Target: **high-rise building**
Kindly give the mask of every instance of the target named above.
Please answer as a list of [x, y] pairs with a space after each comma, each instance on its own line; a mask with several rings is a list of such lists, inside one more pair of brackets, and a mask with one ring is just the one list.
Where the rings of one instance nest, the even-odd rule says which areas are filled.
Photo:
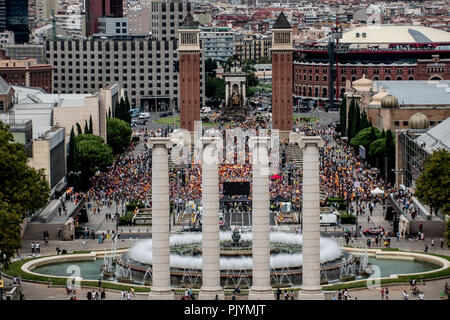
[[0, 0], [0, 32], [4, 32], [6, 29], [6, 5], [5, 0]]
[[13, 31], [15, 36], [15, 42], [20, 44], [29, 42], [29, 26], [28, 15], [29, 17], [28, 8], [28, 0], [15, 0], [13, 1], [6, 1], [5, 11], [6, 15], [6, 30]]
[[109, 17], [123, 17], [123, 9], [122, 0], [85, 0], [86, 20], [86, 36], [90, 36], [94, 34], [99, 33], [98, 28], [98, 18]]
[[[179, 74], [174, 64], [178, 61], [177, 41], [162, 41], [140, 37], [130, 36], [126, 39], [108, 38], [97, 38], [90, 40], [63, 39], [55, 41], [49, 40], [45, 41], [46, 58], [54, 67], [53, 77], [54, 92], [65, 93], [93, 93], [112, 84], [117, 83], [121, 89], [125, 90], [133, 106], [151, 111], [155, 110], [155, 105], [161, 110], [178, 106], [179, 95], [178, 80]], [[200, 56], [200, 102], [205, 100], [205, 79], [203, 75], [204, 65], [204, 57]]]
[[272, 30], [272, 103], [273, 119], [272, 117], [273, 128], [280, 130], [280, 137], [292, 130], [292, 118], [293, 114], [292, 109], [293, 67], [293, 55], [292, 32], [292, 28], [283, 12], [281, 12], [274, 24]]
[[178, 39], [178, 29], [182, 24], [187, 12], [192, 12], [191, 4], [186, 0], [150, 0], [144, 5], [150, 7], [150, 13], [151, 15], [150, 20], [152, 37], [161, 41]]

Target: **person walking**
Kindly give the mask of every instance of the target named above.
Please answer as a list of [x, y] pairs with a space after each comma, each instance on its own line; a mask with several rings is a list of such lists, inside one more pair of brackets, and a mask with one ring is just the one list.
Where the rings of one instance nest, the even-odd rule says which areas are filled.
[[122, 288], [121, 295], [121, 300], [125, 300], [126, 296], [125, 292]]
[[385, 299], [388, 300], [389, 300], [389, 290], [387, 286], [385, 289]]
[[381, 300], [384, 300], [385, 292], [384, 288], [382, 288], [380, 292], [381, 294]]
[[431, 250], [435, 249], [434, 248], [434, 239], [432, 239], [431, 242]]
[[281, 291], [280, 288], [277, 288], [276, 293], [276, 300], [280, 300], [281, 295]]
[[403, 300], [408, 300], [409, 295], [408, 294], [406, 290], [404, 290], [403, 293]]
[[32, 254], [36, 253], [35, 252], [35, 245], [34, 241], [31, 242], [31, 246]]

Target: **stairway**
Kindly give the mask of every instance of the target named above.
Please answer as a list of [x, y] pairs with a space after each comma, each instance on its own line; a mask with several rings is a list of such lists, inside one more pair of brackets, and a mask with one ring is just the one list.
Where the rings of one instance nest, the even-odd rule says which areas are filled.
[[135, 225], [144, 226], [151, 226], [152, 224], [152, 216], [151, 209], [139, 209], [135, 216], [133, 218], [135, 222]]
[[296, 167], [302, 167], [303, 161], [303, 157], [302, 153], [297, 145], [289, 145], [287, 148], [289, 159], [294, 163]]

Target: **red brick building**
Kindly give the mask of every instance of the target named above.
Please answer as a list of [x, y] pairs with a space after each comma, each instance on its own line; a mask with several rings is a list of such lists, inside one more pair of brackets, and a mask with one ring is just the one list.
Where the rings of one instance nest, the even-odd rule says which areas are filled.
[[0, 60], [0, 76], [8, 83], [12, 85], [34, 87], [42, 88], [48, 93], [53, 93], [53, 66], [46, 64], [38, 64], [36, 59], [26, 58], [28, 59], [18, 59], [14, 60], [10, 59], [6, 59]]
[[178, 51], [179, 59], [179, 95], [180, 117], [180, 128], [194, 132], [194, 121], [200, 121], [200, 107], [201, 103], [200, 96], [200, 59], [199, 26], [198, 22], [194, 21], [192, 16], [189, 12], [179, 30], [179, 47]]
[[[336, 98], [341, 99], [344, 91], [346, 80], [354, 81], [361, 78], [364, 73], [370, 80], [450, 80], [450, 33], [441, 30], [419, 26], [396, 26], [382, 25], [378, 28], [361, 27], [344, 32], [343, 36], [335, 54], [337, 58], [337, 78], [335, 82]], [[312, 100], [328, 100], [328, 88], [329, 67], [327, 43], [328, 45], [328, 37], [318, 42], [298, 48], [294, 51], [294, 78], [293, 93], [295, 99]]]

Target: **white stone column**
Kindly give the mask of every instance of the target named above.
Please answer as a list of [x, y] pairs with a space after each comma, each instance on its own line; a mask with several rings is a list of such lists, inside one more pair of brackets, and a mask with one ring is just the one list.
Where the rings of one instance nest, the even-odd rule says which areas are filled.
[[219, 142], [221, 138], [215, 137], [205, 137], [201, 139], [203, 144], [202, 153], [202, 261], [202, 286], [199, 293], [199, 300], [214, 300], [217, 294], [220, 300], [224, 300], [224, 295], [223, 290], [220, 284], [220, 250], [219, 227], [219, 192], [218, 169]]
[[169, 192], [168, 159], [168, 147], [170, 143], [170, 138], [162, 137], [150, 138], [149, 147], [152, 148], [152, 286], [149, 299], [154, 300], [171, 300], [175, 298], [170, 283], [170, 264], [169, 229], [170, 215]]
[[252, 218], [253, 222], [252, 227], [253, 238], [252, 245], [252, 266], [253, 270], [252, 279], [252, 284], [248, 298], [250, 300], [273, 300], [274, 296], [270, 282], [270, 216], [269, 212], [270, 206], [269, 183], [269, 165], [268, 148], [270, 141], [270, 137], [251, 137], [249, 140], [249, 146], [252, 153]]
[[302, 254], [303, 254], [302, 277], [302, 284], [299, 296], [299, 300], [325, 300], [320, 283], [320, 195], [319, 148], [325, 144], [319, 136], [302, 136], [299, 141], [299, 145], [303, 152], [303, 194], [302, 209], [303, 229], [302, 233], [303, 237]]

